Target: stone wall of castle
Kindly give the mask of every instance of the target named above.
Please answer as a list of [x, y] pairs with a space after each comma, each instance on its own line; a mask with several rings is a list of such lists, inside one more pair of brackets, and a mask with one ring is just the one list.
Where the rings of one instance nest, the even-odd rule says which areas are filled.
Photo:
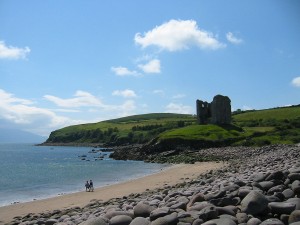
[[197, 115], [197, 119], [199, 124], [205, 124], [209, 123], [216, 124], [230, 124], [231, 122], [231, 101], [228, 96], [216, 95], [211, 103], [205, 102], [201, 100], [197, 100], [196, 103]]

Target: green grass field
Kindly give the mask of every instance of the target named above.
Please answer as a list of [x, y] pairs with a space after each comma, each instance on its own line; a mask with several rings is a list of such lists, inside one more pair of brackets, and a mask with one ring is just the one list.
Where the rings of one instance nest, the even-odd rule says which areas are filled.
[[182, 114], [160, 113], [147, 114], [132, 116], [95, 123], [70, 126], [52, 132], [46, 143], [100, 143], [110, 145], [145, 143], [155, 138], [159, 140], [177, 139], [197, 141], [218, 141], [237, 140], [232, 145], [245, 145], [249, 146], [273, 144], [279, 143], [284, 144], [300, 143], [300, 106], [294, 106], [292, 107], [287, 107], [246, 112], [242, 112], [232, 116], [232, 125], [223, 126], [211, 125], [197, 125], [195, 116]]
[[161, 139], [176, 138], [180, 138], [188, 140], [202, 140], [200, 139], [206, 140], [213, 141], [231, 138], [234, 138], [239, 137], [243, 135], [243, 132], [235, 127], [231, 126], [222, 126], [224, 127], [208, 124], [210, 125], [193, 125], [164, 132], [159, 136]]
[[286, 107], [270, 109], [253, 111], [249, 112], [245, 112], [234, 116], [234, 120], [239, 121], [259, 120], [268, 120], [272, 119], [279, 120], [291, 119], [295, 119], [300, 117], [300, 106], [296, 106], [298, 107]]
[[58, 142], [65, 143], [93, 143], [116, 144], [139, 143], [144, 143], [154, 138], [164, 131], [184, 126], [190, 125], [196, 122], [195, 117], [191, 115], [163, 113], [154, 113], [152, 114], [148, 114], [132, 116], [111, 120], [103, 121], [103, 122], [69, 126], [52, 132], [47, 141], [49, 143], [54, 143]]

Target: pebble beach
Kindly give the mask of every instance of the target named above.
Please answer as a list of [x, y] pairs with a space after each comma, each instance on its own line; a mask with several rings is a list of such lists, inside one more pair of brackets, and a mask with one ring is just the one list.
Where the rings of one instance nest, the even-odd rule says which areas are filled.
[[20, 224], [73, 225], [77, 224], [94, 225], [196, 225], [202, 224], [207, 225], [283, 225], [287, 224], [300, 225], [300, 145], [277, 145], [256, 148], [244, 147], [233, 147], [206, 149], [210, 154], [223, 155], [224, 159], [219, 162], [199, 163], [191, 165], [176, 165], [157, 174], [134, 180], [126, 183], [114, 185], [97, 190], [93, 193], [86, 193], [82, 192], [41, 201], [22, 204], [18, 204], [0, 208], [0, 223], [7, 224]]

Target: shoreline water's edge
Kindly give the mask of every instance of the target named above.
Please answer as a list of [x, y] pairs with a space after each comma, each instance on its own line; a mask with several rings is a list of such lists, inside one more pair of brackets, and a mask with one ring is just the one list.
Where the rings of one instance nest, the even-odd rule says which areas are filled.
[[76, 192], [83, 190], [86, 180], [94, 180], [95, 187], [101, 187], [132, 179], [154, 173], [167, 165], [139, 162], [128, 160], [117, 161], [108, 158], [110, 152], [105, 152], [100, 149], [93, 149], [90, 147], [62, 147], [58, 146], [52, 147], [44, 147], [36, 146], [32, 143], [24, 144], [18, 143], [14, 144], [9, 143], [0, 146], [1, 161], [0, 159], [1, 168], [0, 173], [1, 177], [0, 181], [3, 185], [0, 188], [0, 206], [9, 205], [13, 203], [28, 202]]
[[[24, 204], [33, 202], [37, 201], [41, 201], [49, 199], [63, 196], [68, 195], [84, 192], [84, 186], [82, 183], [82, 189], [75, 188], [71, 190], [67, 190], [54, 193], [48, 195], [40, 196], [35, 196], [34, 198], [18, 199], [17, 199], [12, 202], [8, 203], [4, 205], [0, 205], [0, 209], [7, 206], [19, 204]], [[156, 169], [148, 173], [148, 172], [141, 175], [138, 175], [125, 178], [121, 180], [112, 181], [108, 182], [99, 186], [94, 187], [95, 189], [99, 189], [110, 186], [124, 183], [138, 179], [139, 179], [162, 172], [162, 171], [170, 169], [176, 166], [177, 165], [171, 164], [164, 164], [164, 166], [158, 169]], [[78, 185], [75, 186], [78, 187]]]
[[[11, 206], [9, 205], [23, 204], [30, 203], [36, 201], [41, 201], [49, 199], [63, 196], [68, 195], [84, 192], [84, 186], [82, 186], [82, 190], [66, 191], [68, 192], [61, 192], [47, 196], [39, 198], [35, 198], [27, 201], [18, 201], [12, 202], [8, 204], [4, 205], [0, 205], [0, 210], [2, 207]], [[166, 170], [171, 169], [177, 166], [178, 165], [171, 165], [171, 164], [167, 166], [162, 168], [158, 171], [156, 171], [152, 173], [148, 173], [141, 176], [133, 177], [128, 178], [130, 179], [120, 180], [122, 181], [117, 181], [110, 183], [106, 183], [105, 185], [99, 186], [94, 187], [95, 190], [120, 184], [132, 181], [156, 174]]]
[[104, 147], [102, 143], [76, 143], [70, 142], [66, 143], [60, 142], [54, 143], [42, 142], [44, 143], [34, 144], [37, 146], [60, 146], [77, 147], [86, 147], [103, 148], [107, 148], [105, 147]]
[[74, 207], [83, 207], [96, 199], [99, 201], [108, 201], [113, 198], [121, 198], [124, 196], [134, 193], [141, 193], [150, 189], [161, 188], [167, 184], [170, 185], [174, 185], [178, 183], [183, 182], [186, 178], [191, 179], [195, 178], [201, 173], [221, 167], [222, 163], [200, 163], [195, 165], [181, 164], [173, 165], [156, 173], [127, 181], [98, 188], [95, 189], [94, 192], [86, 192], [84, 191], [58, 196], [51, 198], [16, 204], [0, 207], [0, 218], [4, 224], [12, 221], [14, 217], [25, 216], [30, 213], [40, 213], [59, 209], [61, 210]]

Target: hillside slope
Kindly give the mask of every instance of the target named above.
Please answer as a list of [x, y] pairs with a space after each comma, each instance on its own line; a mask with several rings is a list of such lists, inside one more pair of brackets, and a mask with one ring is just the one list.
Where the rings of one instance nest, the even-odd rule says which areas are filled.
[[110, 145], [110, 146], [127, 144], [146, 143], [154, 138], [164, 131], [190, 125], [196, 122], [195, 118], [191, 115], [164, 113], [151, 113], [153, 114], [148, 114], [132, 116], [96, 123], [76, 125], [63, 128], [52, 132], [47, 140], [45, 144], [53, 144], [57, 143], [66, 144], [68, 143], [73, 144], [81, 144]]
[[163, 143], [170, 148], [179, 145], [184, 145], [197, 147], [234, 145], [257, 146], [272, 144], [291, 144], [300, 142], [300, 105], [296, 106], [254, 111], [237, 112], [233, 113], [232, 124], [227, 126], [207, 125], [197, 125], [195, 116], [182, 114], [160, 113], [146, 114], [126, 117], [97, 123], [77, 125], [66, 127], [51, 133], [45, 144], [67, 144], [74, 145], [78, 144], [89, 145], [116, 146], [134, 144], [145, 144], [152, 140], [152, 142]]

